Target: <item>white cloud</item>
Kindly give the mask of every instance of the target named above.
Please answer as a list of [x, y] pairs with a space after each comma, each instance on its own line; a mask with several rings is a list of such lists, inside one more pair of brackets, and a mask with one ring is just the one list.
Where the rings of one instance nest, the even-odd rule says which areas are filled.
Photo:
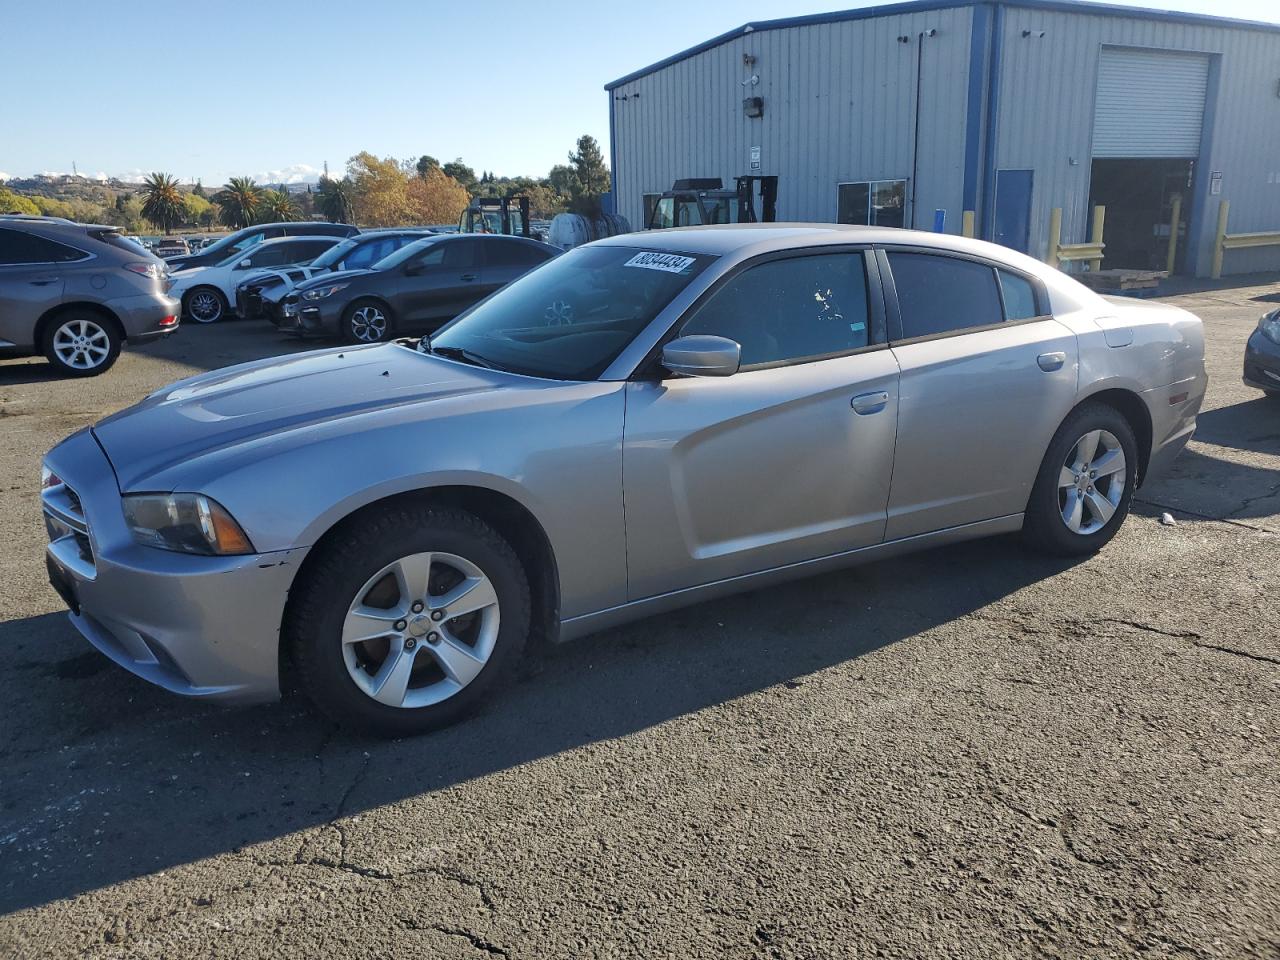
[[256, 173], [252, 178], [258, 183], [278, 183], [289, 184], [314, 183], [318, 181], [323, 171], [308, 164], [302, 163], [296, 163], [283, 168]]
[[2, 182], [11, 179], [11, 175], [4, 172], [0, 172], [0, 182]]

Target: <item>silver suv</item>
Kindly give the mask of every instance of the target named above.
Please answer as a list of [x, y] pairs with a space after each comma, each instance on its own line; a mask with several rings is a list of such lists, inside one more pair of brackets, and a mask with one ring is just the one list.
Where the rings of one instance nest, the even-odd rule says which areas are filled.
[[135, 344], [167, 335], [179, 326], [179, 302], [167, 293], [171, 283], [165, 263], [110, 226], [76, 224], [59, 218], [0, 216], [0, 356], [44, 354], [59, 372], [73, 376], [95, 376], [111, 367], [125, 341]]

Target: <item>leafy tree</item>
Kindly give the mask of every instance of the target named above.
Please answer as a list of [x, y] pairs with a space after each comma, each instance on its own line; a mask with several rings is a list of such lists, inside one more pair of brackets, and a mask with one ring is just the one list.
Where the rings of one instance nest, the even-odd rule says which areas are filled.
[[440, 169], [428, 170], [424, 176], [411, 178], [406, 187], [409, 221], [418, 224], [455, 224], [471, 198], [463, 186]]
[[444, 173], [460, 183], [469, 193], [475, 193], [478, 182], [474, 169], [464, 163], [460, 157], [444, 165], [442, 168]]
[[258, 218], [260, 222], [278, 222], [293, 221], [299, 219], [298, 207], [291, 196], [284, 190], [268, 190], [263, 192], [258, 212]]
[[214, 214], [214, 205], [202, 195], [194, 191], [184, 198], [184, 222], [203, 225], [206, 220], [212, 222]]
[[380, 159], [366, 150], [349, 159], [347, 169], [353, 192], [352, 201], [356, 222], [371, 226], [392, 226], [404, 223], [409, 219], [408, 178], [395, 160], [391, 157]]
[[254, 222], [261, 200], [262, 192], [250, 177], [234, 177], [229, 180], [227, 187], [214, 196], [214, 202], [220, 207], [220, 218], [224, 224], [233, 228], [241, 228]]
[[350, 181], [345, 178], [337, 179], [322, 177], [318, 185], [317, 208], [330, 222], [347, 223], [354, 223], [353, 190]]
[[436, 158], [428, 155], [423, 155], [417, 161], [415, 165], [417, 176], [425, 180], [430, 172], [434, 170], [440, 170], [441, 166]]
[[11, 213], [33, 215], [40, 215], [41, 209], [29, 198], [18, 194], [5, 187], [0, 186], [0, 213]]
[[201, 183], [198, 179], [196, 184], [192, 191], [195, 196], [205, 199], [206, 197], [206, 192]]
[[38, 209], [40, 214], [46, 216], [61, 217], [67, 219], [77, 219], [76, 212], [71, 203], [54, 198], [38, 195], [33, 195], [29, 199]]
[[174, 226], [182, 221], [185, 210], [183, 197], [178, 188], [178, 180], [167, 173], [153, 172], [144, 179], [142, 194], [142, 213], [145, 218], [163, 230], [167, 236]]
[[568, 157], [578, 181], [578, 187], [573, 192], [573, 205], [578, 212], [594, 215], [598, 214], [601, 195], [609, 191], [611, 183], [610, 174], [597, 141], [589, 135], [584, 135], [578, 139], [576, 152], [571, 152]]
[[581, 184], [573, 167], [563, 164], [552, 167], [546, 179], [552, 190], [563, 197], [571, 197], [581, 188]]

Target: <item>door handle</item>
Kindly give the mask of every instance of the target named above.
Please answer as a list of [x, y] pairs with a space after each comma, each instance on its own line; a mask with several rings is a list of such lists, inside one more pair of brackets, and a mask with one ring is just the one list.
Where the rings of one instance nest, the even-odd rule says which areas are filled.
[[42, 275], [33, 278], [28, 282], [32, 285], [43, 286], [56, 282], [58, 278], [53, 275]]
[[886, 407], [889, 397], [888, 393], [883, 391], [862, 394], [852, 398], [851, 405], [855, 413], [859, 415], [870, 415], [881, 411]]
[[1062, 368], [1065, 362], [1066, 357], [1065, 353], [1059, 351], [1046, 353], [1039, 355], [1037, 359], [1038, 366], [1045, 372], [1051, 372], [1056, 371]]
[[478, 275], [474, 274], [465, 274], [460, 276], [461, 280], [470, 282], [478, 279]]

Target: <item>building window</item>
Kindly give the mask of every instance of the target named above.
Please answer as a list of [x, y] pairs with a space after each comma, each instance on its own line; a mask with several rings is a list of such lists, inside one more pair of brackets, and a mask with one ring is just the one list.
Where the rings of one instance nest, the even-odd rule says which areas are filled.
[[899, 227], [905, 227], [906, 179], [839, 183], [837, 223], [848, 224]]

